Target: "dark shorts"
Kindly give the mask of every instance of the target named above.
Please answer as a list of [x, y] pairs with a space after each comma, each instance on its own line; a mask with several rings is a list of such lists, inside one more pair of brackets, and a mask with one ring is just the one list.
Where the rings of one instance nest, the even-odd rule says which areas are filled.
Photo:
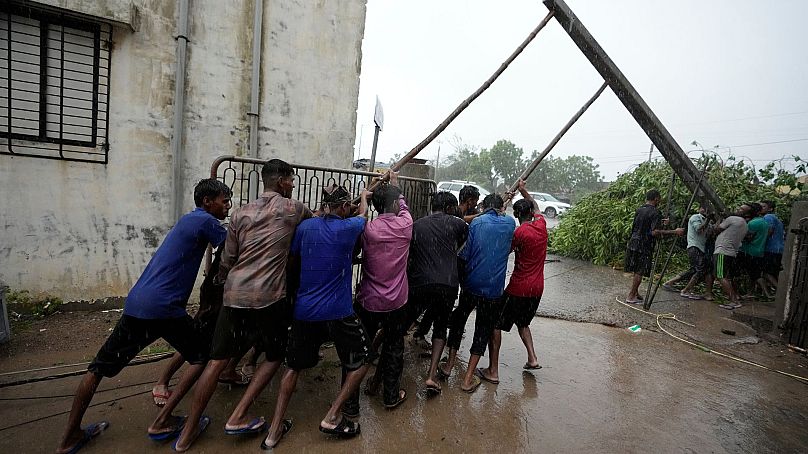
[[707, 265], [706, 254], [693, 245], [686, 250], [690, 264], [690, 268], [681, 275], [681, 279], [690, 279], [694, 276], [698, 279], [703, 278], [705, 274], [709, 272]]
[[535, 316], [537, 310], [542, 296], [536, 297], [521, 297], [512, 295], [506, 292], [503, 299], [504, 303], [501, 316], [497, 324], [497, 329], [509, 332], [514, 324], [519, 328], [527, 327]]
[[630, 272], [644, 276], [650, 276], [652, 265], [652, 255], [650, 251], [636, 251], [628, 249], [626, 252], [624, 269], [626, 272]]
[[364, 328], [359, 318], [354, 314], [339, 320], [313, 322], [297, 320], [292, 321], [287, 358], [287, 366], [296, 371], [313, 367], [319, 362], [319, 348], [326, 341], [333, 340], [342, 365], [347, 370], [351, 371], [359, 369], [365, 363], [369, 353], [371, 340], [367, 338]]
[[482, 356], [485, 352], [494, 330], [499, 322], [502, 315], [503, 306], [501, 298], [491, 299], [475, 295], [468, 295], [476, 309], [475, 326], [473, 340], [470, 350], [470, 354]]
[[433, 331], [432, 340], [437, 339], [446, 340], [449, 320], [458, 292], [458, 288], [437, 284], [433, 284], [417, 287], [410, 287], [407, 304], [411, 309], [410, 317], [412, 322], [422, 312], [426, 310], [431, 311], [431, 320], [433, 324]]
[[291, 303], [285, 298], [264, 308], [254, 309], [223, 307], [220, 312], [217, 321], [210, 353], [211, 359], [228, 359], [238, 357], [254, 346], [257, 351], [263, 351], [268, 362], [280, 361], [284, 360], [287, 345], [289, 326], [291, 322]]
[[764, 262], [764, 256], [757, 257], [746, 255], [744, 258], [744, 267], [751, 280], [754, 281], [762, 277]]
[[782, 269], [782, 253], [773, 253], [765, 252], [763, 260], [763, 269], [765, 274], [777, 277], [779, 273]]
[[721, 278], [732, 279], [735, 275], [735, 257], [722, 254], [715, 254], [713, 257], [715, 279], [723, 279]]
[[208, 358], [208, 349], [202, 335], [196, 327], [190, 316], [168, 319], [142, 319], [123, 314], [104, 344], [88, 367], [89, 371], [104, 377], [115, 377], [140, 351], [160, 338], [164, 339], [191, 364], [201, 364], [206, 362]]

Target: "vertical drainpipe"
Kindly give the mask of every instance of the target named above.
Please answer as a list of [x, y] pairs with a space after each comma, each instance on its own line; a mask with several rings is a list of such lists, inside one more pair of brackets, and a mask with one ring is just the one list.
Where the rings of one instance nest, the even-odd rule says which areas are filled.
[[259, 158], [258, 147], [259, 107], [260, 90], [260, 72], [262, 45], [262, 28], [263, 0], [255, 0], [254, 5], [254, 23], [252, 53], [252, 70], [251, 93], [250, 107], [247, 113], [249, 120], [249, 155], [254, 158]]
[[180, 0], [179, 5], [176, 61], [174, 105], [173, 133], [171, 147], [173, 163], [173, 177], [172, 184], [173, 188], [172, 209], [173, 221], [176, 222], [183, 214], [182, 200], [184, 195], [182, 166], [183, 154], [183, 127], [185, 96], [186, 53], [188, 40], [188, 30], [189, 0]]

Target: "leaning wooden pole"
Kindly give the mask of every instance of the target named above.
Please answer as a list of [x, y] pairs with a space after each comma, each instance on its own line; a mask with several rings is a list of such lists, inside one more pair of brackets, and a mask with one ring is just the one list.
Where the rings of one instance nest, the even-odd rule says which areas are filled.
[[427, 146], [442, 132], [477, 98], [493, 84], [493, 83], [523, 51], [554, 16], [554, 11], [550, 11], [538, 25], [517, 48], [483, 84], [470, 96], [466, 99], [440, 124], [423, 140], [394, 164], [390, 168], [380, 179], [371, 184], [369, 190], [371, 191], [382, 181], [389, 179], [390, 172], [396, 172]]
[[[608, 83], [604, 82], [591, 98], [584, 104], [566, 124], [556, 135], [538, 157], [534, 159], [531, 163], [521, 175], [519, 179], [526, 181], [532, 173], [542, 161], [550, 152], [565, 134], [587, 110], [604, 91], [607, 87]], [[518, 179], [510, 187], [505, 199], [506, 205], [510, 200], [518, 185]]]

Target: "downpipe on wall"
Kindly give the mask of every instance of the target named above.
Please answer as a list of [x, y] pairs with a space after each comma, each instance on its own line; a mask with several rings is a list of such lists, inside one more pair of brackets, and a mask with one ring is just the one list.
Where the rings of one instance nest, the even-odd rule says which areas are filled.
[[180, 0], [179, 2], [176, 63], [175, 80], [174, 108], [173, 131], [171, 146], [173, 165], [172, 189], [173, 193], [171, 202], [173, 222], [177, 221], [183, 214], [183, 208], [182, 203], [184, 192], [182, 165], [183, 153], [185, 88], [186, 60], [188, 37], [189, 0]]

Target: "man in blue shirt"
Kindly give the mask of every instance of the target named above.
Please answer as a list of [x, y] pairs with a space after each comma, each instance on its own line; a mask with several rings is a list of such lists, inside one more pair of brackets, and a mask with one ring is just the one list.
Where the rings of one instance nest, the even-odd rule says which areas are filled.
[[763, 267], [765, 280], [776, 288], [779, 272], [783, 269], [781, 264], [785, 238], [784, 227], [782, 222], [776, 215], [774, 211], [776, 207], [775, 201], [760, 201], [762, 209], [763, 217], [769, 226], [767, 241], [765, 245]]
[[358, 217], [349, 217], [354, 207], [350, 202], [350, 194], [345, 188], [334, 185], [323, 193], [322, 215], [304, 221], [297, 227], [290, 250], [290, 260], [299, 261], [300, 279], [295, 301], [287, 355], [287, 369], [281, 382], [272, 423], [267, 436], [260, 446], [264, 449], [274, 448], [291, 428], [291, 421], [283, 418], [301, 371], [316, 365], [319, 360], [319, 346], [327, 340], [333, 340], [343, 368], [343, 381], [340, 391], [319, 427], [321, 432], [349, 438], [360, 433], [360, 426], [340, 414], [343, 405], [350, 395], [357, 390], [367, 371], [365, 363], [369, 349], [369, 340], [359, 319], [353, 310], [352, 283], [352, 263], [354, 248], [366, 224], [367, 198], [371, 193], [366, 190], [362, 191]]
[[502, 213], [504, 203], [502, 197], [496, 194], [490, 194], [483, 199], [483, 213], [475, 218], [469, 226], [468, 239], [458, 256], [465, 262], [465, 272], [461, 279], [462, 292], [466, 297], [460, 299], [458, 306], [452, 313], [450, 320], [450, 331], [447, 343], [450, 349], [446, 368], [439, 368], [440, 376], [448, 376], [455, 363], [466, 322], [472, 310], [476, 307], [475, 329], [467, 370], [460, 389], [471, 394], [480, 386], [480, 378], [476, 369], [480, 358], [484, 353], [501, 314], [502, 306], [500, 299], [503, 293], [505, 286], [508, 257], [510, 253], [515, 224], [515, 219]]
[[88, 371], [77, 388], [66, 429], [56, 453], [75, 452], [108, 427], [109, 423], [104, 421], [80, 428], [81, 420], [102, 378], [115, 376], [144, 348], [160, 338], [164, 339], [192, 365], [183, 375], [161, 414], [149, 429], [149, 437], [159, 440], [176, 435], [183, 426], [184, 418], [171, 416], [171, 412], [201, 373], [208, 358], [207, 345], [185, 309], [207, 245], [219, 246], [225, 239], [226, 231], [218, 221], [225, 219], [231, 206], [231, 190], [223, 183], [214, 179], [204, 179], [197, 184], [194, 192], [195, 210], [183, 216], [171, 230], [126, 298], [123, 314], [105, 343], [89, 366]]

